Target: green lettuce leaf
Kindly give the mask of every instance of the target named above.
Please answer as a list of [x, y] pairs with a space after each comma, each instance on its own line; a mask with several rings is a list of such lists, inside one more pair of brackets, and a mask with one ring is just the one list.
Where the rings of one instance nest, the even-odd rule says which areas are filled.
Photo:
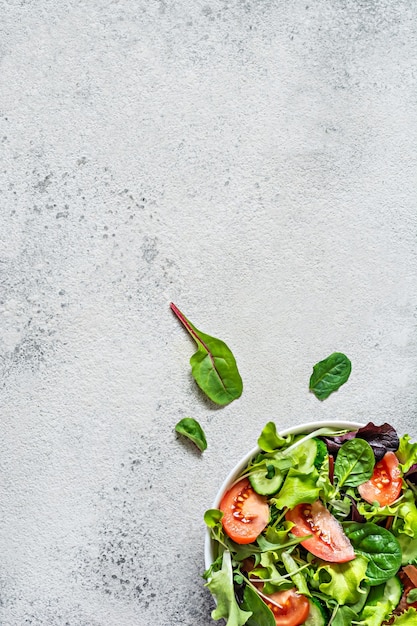
[[408, 471], [411, 467], [413, 465], [417, 463], [417, 443], [410, 443], [410, 437], [407, 433], [400, 438], [400, 444], [398, 450], [396, 451], [396, 455], [400, 462], [401, 469], [404, 473]]
[[313, 578], [319, 582], [319, 587], [320, 591], [332, 597], [340, 604], [353, 604], [358, 601], [360, 597], [365, 591], [360, 588], [361, 583], [366, 577], [366, 572], [369, 560], [359, 554], [355, 559], [346, 563], [327, 563], [322, 561]]
[[277, 432], [275, 423], [271, 421], [266, 424], [262, 431], [260, 436], [258, 440], [258, 446], [266, 452], [273, 452], [277, 450], [281, 449], [289, 444], [293, 437], [291, 434], [286, 437], [281, 437]]
[[253, 613], [247, 622], [247, 626], [276, 626], [276, 622], [273, 613], [266, 604], [252, 588], [247, 584], [244, 591], [242, 608]]
[[392, 626], [415, 626], [417, 623], [417, 609], [411, 608], [404, 613], [400, 615], [395, 617], [394, 621], [392, 622]]
[[344, 605], [345, 606], [339, 606], [336, 613], [335, 613], [331, 622], [332, 626], [351, 626], [354, 621], [355, 625], [358, 618], [357, 613], [348, 606]]
[[263, 590], [265, 594], [273, 593], [278, 590], [288, 589], [293, 587], [293, 583], [290, 579], [284, 578], [277, 568], [276, 566], [278, 559], [277, 555], [272, 552], [266, 552], [261, 554], [260, 561], [260, 566], [251, 571], [250, 574], [266, 581]]
[[417, 537], [417, 508], [413, 493], [409, 488], [398, 502], [384, 507], [374, 506], [362, 503], [358, 503], [358, 510], [360, 514], [364, 516], [367, 521], [375, 521], [379, 518], [389, 517], [394, 516], [395, 520], [394, 530], [398, 533], [404, 533], [412, 537]]
[[360, 613], [359, 617], [358, 626], [381, 626], [382, 622], [389, 616], [395, 607], [389, 598], [389, 594], [384, 593], [386, 588], [385, 584], [375, 587], [373, 587], [369, 595], [367, 602]]
[[[265, 539], [271, 544], [275, 544], [278, 546], [285, 544], [289, 541], [289, 534], [291, 530], [294, 526], [294, 523], [286, 521], [282, 523], [282, 528], [278, 529], [273, 526], [268, 526], [265, 533]], [[260, 539], [264, 539], [261, 534], [258, 538], [258, 545]]]
[[213, 573], [211, 578], [206, 585], [217, 601], [217, 608], [211, 613], [214, 620], [226, 619], [226, 626], [244, 626], [253, 613], [241, 610], [237, 602], [234, 594], [232, 565], [230, 552], [225, 551], [223, 555], [222, 569]]
[[304, 574], [299, 568], [289, 552], [284, 551], [281, 556], [284, 566], [286, 570], [297, 589], [299, 593], [303, 594], [307, 596], [311, 596]]
[[292, 508], [301, 503], [313, 503], [319, 498], [320, 488], [317, 484], [319, 475], [318, 471], [314, 468], [309, 474], [302, 473], [295, 469], [291, 468], [288, 473], [283, 485], [276, 498], [272, 498], [271, 501], [276, 507], [282, 509], [285, 507]]

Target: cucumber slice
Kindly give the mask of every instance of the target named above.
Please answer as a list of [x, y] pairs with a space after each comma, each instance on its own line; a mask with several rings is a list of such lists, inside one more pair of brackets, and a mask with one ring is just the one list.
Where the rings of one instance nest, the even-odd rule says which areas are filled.
[[317, 599], [313, 598], [314, 599], [309, 599], [310, 609], [309, 614], [307, 620], [303, 624], [303, 626], [325, 626], [328, 622], [328, 617], [324, 608], [321, 604]]
[[395, 609], [399, 603], [401, 599], [403, 591], [403, 586], [400, 580], [397, 576], [395, 576], [388, 580], [385, 585], [384, 595], [390, 603], [393, 609]]
[[273, 459], [265, 459], [265, 467], [264, 467], [252, 472], [248, 477], [252, 487], [259, 495], [272, 495], [278, 492], [282, 485], [285, 476], [280, 469], [280, 464]]
[[315, 437], [302, 443], [290, 452], [290, 457], [293, 462], [293, 466], [297, 467], [298, 470], [302, 472], [307, 472], [312, 471], [313, 467], [320, 468], [327, 454], [327, 449], [325, 443]]

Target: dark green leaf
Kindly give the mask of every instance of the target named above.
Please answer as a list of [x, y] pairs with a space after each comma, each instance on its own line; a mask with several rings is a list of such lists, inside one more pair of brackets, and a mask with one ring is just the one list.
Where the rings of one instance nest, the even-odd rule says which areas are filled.
[[242, 380], [237, 367], [236, 361], [231, 351], [224, 342], [201, 332], [191, 323], [175, 305], [171, 303], [172, 310], [196, 342], [198, 347], [197, 352], [191, 357], [190, 361], [193, 376], [201, 389], [212, 401], [220, 405], [225, 405], [241, 396], [243, 388]]
[[334, 614], [332, 622], [332, 626], [351, 626], [354, 621], [358, 619], [357, 613], [347, 606], [339, 606], [336, 613]]
[[334, 475], [337, 480], [337, 485], [339, 489], [344, 485], [354, 487], [359, 485], [370, 479], [373, 473], [375, 463], [375, 459], [373, 451], [370, 445], [364, 439], [353, 439], [344, 443], [339, 450], [334, 467]]
[[311, 391], [315, 394], [318, 399], [323, 400], [328, 397], [331, 393], [335, 391], [348, 380], [351, 372], [351, 362], [344, 354], [336, 352], [325, 359], [314, 365], [309, 387]]
[[181, 420], [176, 424], [175, 429], [178, 433], [188, 438], [203, 452], [207, 447], [207, 443], [205, 435], [203, 430], [199, 424], [195, 419], [186, 417]]
[[244, 591], [242, 607], [245, 611], [251, 611], [252, 615], [247, 622], [245, 626], [275, 626], [276, 622], [272, 612], [262, 599], [259, 596], [248, 584]]
[[368, 561], [366, 575], [371, 586], [377, 585], [386, 581], [396, 574], [401, 565], [401, 548], [396, 538], [389, 531], [384, 528], [372, 523], [366, 523], [364, 524], [353, 522], [343, 524], [345, 532], [352, 544], [356, 553], [362, 554]]

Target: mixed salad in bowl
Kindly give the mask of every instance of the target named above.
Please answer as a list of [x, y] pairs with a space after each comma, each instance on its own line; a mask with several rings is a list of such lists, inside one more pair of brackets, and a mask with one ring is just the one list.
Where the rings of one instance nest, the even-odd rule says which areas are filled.
[[417, 625], [417, 443], [413, 443], [408, 435], [399, 436], [391, 425], [360, 424], [353, 422], [314, 423], [278, 433], [272, 421], [263, 428], [257, 447], [231, 473], [221, 488], [212, 509], [205, 513], [205, 521], [208, 527], [205, 555], [207, 569], [204, 576], [216, 602], [212, 617], [216, 620], [224, 619], [227, 626], [378, 626], [391, 624], [395, 626]]

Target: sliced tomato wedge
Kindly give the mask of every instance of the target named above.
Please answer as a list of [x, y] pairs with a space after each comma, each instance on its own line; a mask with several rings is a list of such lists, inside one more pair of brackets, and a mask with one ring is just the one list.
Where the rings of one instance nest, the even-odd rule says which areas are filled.
[[253, 542], [267, 525], [270, 513], [267, 498], [256, 493], [251, 486], [249, 480], [245, 478], [236, 483], [229, 491], [225, 493], [221, 501], [219, 508], [223, 513], [222, 523], [225, 533], [234, 541], [239, 544], [247, 544]]
[[358, 487], [359, 494], [365, 500], [371, 504], [376, 501], [381, 506], [385, 506], [391, 504], [399, 497], [402, 487], [402, 481], [401, 472], [399, 468], [399, 462], [394, 452], [388, 451], [383, 458], [375, 464], [373, 475], [369, 480]]
[[308, 616], [309, 612], [309, 603], [306, 597], [298, 593], [295, 587], [284, 591], [276, 592], [270, 595], [262, 594], [262, 598], [274, 615], [276, 626], [299, 626], [304, 623]]
[[291, 529], [291, 533], [298, 537], [302, 537], [308, 535], [312, 535], [312, 537], [301, 542], [301, 545], [314, 555], [326, 561], [340, 563], [351, 561], [355, 558], [354, 550], [348, 538], [344, 533], [341, 525], [336, 519], [325, 507], [319, 499], [311, 504], [300, 504], [286, 513], [286, 520], [294, 523], [296, 525]]

